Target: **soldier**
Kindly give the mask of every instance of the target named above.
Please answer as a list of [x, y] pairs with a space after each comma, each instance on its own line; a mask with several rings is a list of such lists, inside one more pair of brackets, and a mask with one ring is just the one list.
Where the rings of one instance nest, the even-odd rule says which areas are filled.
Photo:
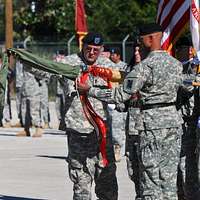
[[161, 50], [162, 28], [157, 24], [151, 23], [153, 24], [147, 24], [140, 27], [140, 35], [142, 43], [149, 52], [148, 56], [143, 61], [136, 65], [132, 71], [127, 75], [123, 83], [123, 87], [119, 87], [113, 90], [109, 89], [100, 89], [88, 86], [89, 85], [79, 83], [78, 88], [80, 93], [87, 94], [91, 97], [94, 97], [107, 102], [126, 102], [128, 105], [128, 109], [137, 106], [140, 108], [137, 113], [134, 113], [136, 120], [135, 128], [139, 131], [140, 139], [140, 147], [141, 155], [140, 166], [141, 174], [139, 184], [140, 196], [137, 196], [136, 199], [150, 200], [177, 200], [177, 195], [176, 182], [177, 168], [179, 159], [180, 147], [180, 137], [182, 133], [181, 125], [182, 123], [182, 119], [175, 107], [177, 92], [179, 86], [182, 82], [182, 67], [181, 63], [166, 52]]
[[[181, 148], [181, 152], [177, 183], [178, 187], [178, 193], [180, 200], [186, 199], [189, 200], [195, 200], [199, 198], [200, 192], [199, 173], [198, 169], [198, 165], [199, 155], [197, 146], [198, 142], [198, 133], [197, 124], [199, 113], [199, 88], [197, 87], [193, 88], [193, 86], [190, 91], [183, 89], [185, 88], [180, 88], [178, 92], [177, 103], [177, 109], [181, 112], [184, 122], [182, 126], [183, 128], [183, 132]], [[188, 38], [184, 37], [180, 38], [176, 45], [176, 56], [183, 64], [183, 69], [182, 71], [185, 79], [195, 80], [198, 76], [197, 67], [198, 63], [195, 63], [194, 54], [191, 41], [190, 42]]]
[[[136, 196], [139, 197], [141, 196], [140, 183], [141, 172], [139, 164], [141, 158], [140, 155], [140, 140], [139, 131], [135, 129], [135, 123], [137, 120], [138, 113], [140, 113], [140, 108], [132, 106], [130, 107], [132, 108], [126, 108], [127, 114], [125, 129], [126, 137], [125, 153], [129, 178], [133, 181], [135, 186]], [[128, 65], [127, 72], [128, 72], [135, 67], [135, 65], [141, 62], [142, 58], [139, 46], [136, 46], [134, 52], [134, 58], [132, 63]]]
[[[68, 94], [70, 101], [70, 105], [67, 111], [65, 120], [66, 124], [66, 132], [68, 140], [68, 159], [67, 157], [70, 178], [73, 183], [73, 200], [91, 200], [91, 191], [93, 180], [95, 183], [95, 192], [98, 199], [105, 200], [118, 200], [118, 185], [116, 175], [116, 168], [112, 143], [112, 139], [108, 130], [105, 137], [100, 137], [101, 127], [106, 129], [104, 121], [106, 121], [105, 115], [105, 111], [103, 107], [102, 102], [93, 98], [89, 98], [89, 102], [92, 107], [97, 113], [92, 112], [93, 115], [98, 118], [98, 122], [93, 124], [92, 120], [96, 120], [88, 113], [83, 97], [78, 92], [75, 86], [81, 78], [85, 78], [84, 73], [88, 65], [96, 65], [98, 64], [97, 60], [103, 48], [103, 39], [101, 35], [102, 34], [90, 32], [84, 37], [82, 50], [77, 54], [73, 54], [65, 57], [64, 63], [75, 67], [80, 66], [80, 76], [77, 81], [68, 80], [65, 83], [68, 90]], [[104, 87], [107, 86], [107, 81], [94, 76], [90, 73], [87, 78], [88, 83], [92, 86], [100, 86]], [[39, 76], [47, 77], [47, 73], [36, 70], [31, 71]], [[106, 146], [102, 145], [101, 140], [106, 141]], [[97, 116], [101, 116], [102, 121], [99, 123], [100, 118]], [[106, 151], [106, 160], [104, 154]], [[103, 58], [101, 58], [101, 65]], [[96, 126], [100, 125], [100, 127]]]
[[[59, 128], [57, 129], [65, 131], [66, 129], [65, 119], [67, 110], [68, 110], [68, 102], [67, 104], [68, 100], [70, 103], [70, 99], [68, 92], [68, 86], [67, 81], [69, 81], [65, 78], [60, 79], [56, 78], [57, 83], [56, 94], [56, 111], [59, 122]], [[65, 51], [63, 50], [58, 50], [56, 56], [54, 60], [57, 62], [64, 63], [65, 63]], [[69, 106], [70, 104], [69, 102]]]
[[[91, 185], [94, 179], [96, 186], [95, 184], [95, 189], [96, 195], [99, 199], [106, 200], [116, 200], [118, 197], [118, 186], [116, 176], [116, 166], [114, 160], [113, 148], [112, 146], [111, 139], [108, 131], [107, 142], [107, 154], [109, 161], [108, 166], [102, 167], [102, 159], [99, 153], [99, 141], [97, 133], [92, 125], [88, 121], [83, 113], [82, 108], [81, 102], [76, 89], [74, 87], [74, 82], [69, 80], [68, 82], [69, 88], [69, 93], [71, 97], [71, 105], [68, 110], [66, 120], [68, 139], [68, 143], [69, 151], [68, 156], [69, 170], [69, 174], [70, 178], [74, 184], [74, 194], [73, 199], [76, 200], [84, 199], [87, 200], [91, 200]], [[80, 53], [70, 55], [65, 58], [65, 63], [72, 65], [89, 65], [96, 64], [97, 59], [102, 49], [103, 45], [103, 39], [101, 35], [97, 33], [88, 33], [83, 40], [83, 48]], [[91, 98], [90, 101], [92, 103], [93, 107], [101, 116], [105, 118], [105, 115], [102, 103], [100, 101]], [[93, 86], [101, 85], [105, 85], [105, 82], [98, 78], [91, 75], [89, 77], [89, 83]]]
[[40, 116], [40, 80], [27, 70], [28, 69], [24, 63], [23, 66], [23, 76], [24, 82], [23, 80], [22, 97], [21, 95], [22, 101], [21, 109], [22, 115], [22, 121], [24, 128], [24, 130], [17, 133], [17, 136], [30, 136], [30, 129], [31, 125], [35, 130], [34, 135], [33, 133], [32, 137], [41, 137], [43, 133], [43, 131]]
[[[3, 81], [0, 79], [0, 87], [1, 85], [0, 94], [0, 128], [3, 124], [2, 125], [3, 113], [4, 97], [4, 92], [3, 87], [1, 82]], [[0, 73], [1, 73], [3, 62], [3, 55], [0, 51]]]
[[[111, 126], [111, 130], [114, 147], [115, 154], [115, 158], [117, 162], [119, 162], [121, 158], [121, 156], [124, 156], [125, 154], [125, 123], [127, 112], [118, 112], [118, 111], [113, 108], [115, 108], [115, 104], [108, 104], [109, 119], [110, 119], [109, 125]], [[127, 65], [125, 62], [121, 61], [121, 53], [119, 48], [110, 47], [110, 57], [111, 61], [115, 64], [113, 68], [113, 69], [117, 69], [124, 72], [127, 70]], [[119, 84], [116, 82], [114, 83], [112, 83], [112, 87], [115, 87]]]
[[110, 57], [111, 61], [115, 63], [117, 65], [113, 66], [116, 67], [121, 71], [126, 71], [127, 65], [127, 63], [123, 62], [121, 59], [121, 52], [119, 48], [115, 47], [116, 48], [112, 47], [110, 49]]
[[16, 104], [17, 112], [19, 121], [16, 125], [15, 123], [15, 127], [22, 127], [22, 114], [21, 110], [22, 102], [22, 96], [23, 80], [24, 82], [23, 77], [23, 64], [18, 60], [16, 60]]
[[43, 128], [49, 128], [49, 124], [50, 118], [49, 113], [49, 109], [48, 92], [48, 87], [49, 79], [47, 78], [43, 78], [39, 81], [40, 83], [39, 87], [40, 89], [40, 115], [41, 123]]
[[12, 113], [11, 110], [11, 96], [10, 91], [11, 83], [14, 79], [14, 70], [9, 67], [8, 69], [7, 82], [5, 92], [5, 102], [3, 112], [3, 127], [6, 128], [11, 128]]

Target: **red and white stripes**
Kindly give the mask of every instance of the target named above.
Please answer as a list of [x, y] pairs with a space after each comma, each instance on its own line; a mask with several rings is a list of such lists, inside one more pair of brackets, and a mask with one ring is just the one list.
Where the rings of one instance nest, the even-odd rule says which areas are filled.
[[200, 35], [199, 28], [199, 0], [191, 0], [190, 17], [190, 29], [192, 37], [193, 46], [196, 51], [196, 52], [200, 50], [200, 38], [199, 33]]
[[183, 30], [190, 18], [190, 0], [159, 0], [158, 6], [157, 21], [162, 27], [163, 29], [162, 48], [165, 50], [170, 51], [174, 43]]

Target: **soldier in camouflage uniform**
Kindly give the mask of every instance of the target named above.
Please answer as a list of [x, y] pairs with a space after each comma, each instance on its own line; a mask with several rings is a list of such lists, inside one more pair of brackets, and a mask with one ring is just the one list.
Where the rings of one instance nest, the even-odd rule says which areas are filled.
[[49, 128], [49, 123], [50, 119], [49, 114], [49, 109], [48, 92], [48, 86], [49, 80], [48, 78], [44, 78], [39, 81], [40, 83], [39, 87], [40, 89], [40, 117], [41, 123], [43, 128]]
[[[135, 122], [137, 121], [137, 117], [140, 112], [140, 108], [132, 106], [127, 109], [126, 107], [127, 113], [127, 115], [125, 127], [126, 138], [125, 153], [129, 178], [133, 181], [135, 186], [136, 196], [139, 197], [141, 196], [140, 186], [140, 182], [141, 172], [139, 163], [141, 158], [140, 157], [140, 140], [139, 131], [135, 129]], [[127, 72], [130, 72], [129, 69], [133, 69], [135, 65], [141, 62], [142, 58], [140, 50], [138, 46], [136, 46], [134, 52], [134, 56], [133, 63], [129, 64]]]
[[28, 66], [27, 68], [25, 64], [23, 64], [23, 77], [24, 79], [22, 89], [22, 103], [21, 107], [22, 117], [22, 121], [24, 128], [24, 130], [17, 133], [17, 136], [30, 136], [30, 128], [31, 126], [35, 128], [35, 131], [32, 137], [41, 137], [43, 133], [43, 132], [40, 115], [40, 88], [41, 84], [40, 83], [40, 79], [36, 78], [33, 74], [28, 71]]
[[15, 125], [16, 126], [17, 126], [21, 127], [22, 125], [22, 114], [21, 110], [22, 102], [22, 96], [23, 80], [24, 82], [23, 77], [23, 64], [18, 60], [16, 60], [16, 104], [17, 112], [19, 121], [20, 122]]
[[[70, 102], [70, 100], [68, 92], [68, 86], [67, 81], [69, 81], [65, 78], [61, 78], [63, 79], [56, 78], [57, 85], [56, 92], [56, 111], [59, 122], [59, 130], [66, 130], [65, 117], [67, 116], [65, 116], [68, 109], [68, 101]], [[57, 54], [54, 59], [55, 62], [65, 63], [65, 54], [64, 50], [59, 50], [57, 53]], [[70, 107], [70, 103], [69, 104]]]
[[[198, 108], [199, 104], [199, 94], [198, 87], [195, 88], [192, 86], [189, 91], [184, 89], [185, 88], [180, 88], [178, 92], [177, 103], [177, 109], [181, 112], [184, 122], [182, 126], [183, 128], [183, 132], [181, 148], [181, 154], [177, 182], [179, 199], [181, 200], [185, 199], [190, 200], [195, 200], [199, 198], [200, 192], [199, 174], [198, 169], [198, 164], [197, 141], [198, 136], [197, 127], [197, 121], [199, 114]], [[195, 80], [198, 75], [196, 72], [196, 68], [195, 63], [193, 58], [194, 56], [191, 42], [187, 38], [183, 37], [177, 42], [176, 49], [176, 55], [179, 60], [183, 63], [183, 70], [184, 79]]]
[[[114, 156], [113, 149], [110, 136], [108, 131], [107, 142], [107, 155], [109, 162], [108, 166], [102, 168], [101, 161], [101, 157], [99, 153], [99, 140], [94, 128], [88, 121], [82, 110], [82, 107], [78, 92], [75, 88], [74, 81], [68, 80], [68, 89], [69, 96], [71, 100], [71, 104], [67, 112], [66, 122], [68, 139], [68, 146], [69, 150], [68, 152], [69, 174], [70, 178], [74, 184], [73, 188], [74, 192], [73, 199], [76, 200], [91, 200], [91, 186], [94, 179], [95, 185], [95, 189], [96, 195], [99, 199], [104, 200], [118, 200], [118, 186], [116, 176], [116, 166], [114, 160]], [[102, 48], [103, 40], [101, 35], [97, 33], [88, 33], [83, 40], [83, 47], [82, 51], [78, 54], [73, 54], [65, 58], [65, 63], [72, 65], [86, 65], [97, 64], [97, 59], [99, 55]], [[101, 115], [105, 120], [105, 111], [101, 102], [93, 98], [89, 98], [90, 102], [97, 113]], [[89, 85], [94, 86], [105, 85], [105, 82], [101, 79], [94, 77], [91, 74], [89, 77]]]
[[[76, 200], [84, 199], [91, 200], [91, 184], [93, 179], [96, 183], [95, 190], [96, 194], [99, 199], [104, 200], [108, 199], [113, 200], [118, 198], [118, 189], [116, 177], [116, 166], [114, 162], [113, 147], [112, 149], [111, 137], [108, 135], [107, 155], [109, 160], [109, 165], [103, 168], [100, 163], [101, 163], [101, 159], [99, 156], [99, 150], [98, 139], [94, 130], [94, 129], [86, 119], [82, 112], [80, 112], [81, 108], [80, 99], [76, 97], [77, 93], [74, 89], [74, 83], [69, 80], [69, 85], [70, 93], [73, 98], [71, 105], [67, 113], [66, 123], [68, 130], [67, 132], [69, 136], [68, 138], [69, 152], [68, 160], [69, 164], [69, 172], [71, 180], [74, 182], [74, 195], [73, 199]], [[89, 64], [104, 64], [98, 61], [95, 63], [96, 60], [101, 50], [102, 46], [102, 37], [98, 34], [89, 33], [83, 41], [83, 49], [78, 56], [77, 54], [66, 57], [66, 63], [74, 65]], [[90, 98], [90, 102], [92, 103], [93, 107], [101, 116], [105, 118], [105, 115], [102, 103], [94, 99]], [[95, 85], [105, 85], [100, 79], [90, 76], [90, 84], [94, 86]]]
[[[125, 122], [127, 114], [127, 112], [118, 112], [118, 111], [113, 108], [115, 108], [115, 104], [108, 104], [109, 119], [110, 119], [109, 125], [111, 126], [111, 130], [113, 142], [114, 146], [115, 156], [116, 161], [120, 161], [121, 157], [125, 155]], [[113, 68], [113, 69], [117, 69], [124, 72], [127, 70], [127, 65], [125, 62], [121, 61], [121, 53], [119, 48], [114, 48], [114, 47], [110, 49], [110, 57], [111, 61], [115, 64]], [[119, 84], [116, 82], [111, 84], [113, 85], [111, 86], [115, 87]]]
[[[1, 78], [0, 81], [0, 126], [2, 126], [3, 113], [4, 99], [4, 90], [3, 86], [1, 82]], [[2, 69], [3, 57], [2, 53], [0, 51], [0, 73]]]
[[162, 34], [161, 27], [157, 24], [147, 24], [140, 28], [140, 34], [144, 47], [148, 49], [150, 52], [144, 60], [134, 67], [134, 68], [125, 78], [123, 86], [113, 90], [109, 89], [99, 89], [83, 84], [78, 84], [79, 92], [87, 92], [88, 96], [94, 97], [107, 102], [125, 102], [129, 103], [129, 110], [133, 106], [137, 106], [140, 108], [137, 113], [135, 112], [136, 117], [135, 128], [139, 131], [140, 137], [140, 148], [141, 154], [140, 167], [141, 173], [139, 189], [141, 193], [135, 199], [150, 200], [177, 200], [176, 178], [177, 174], [177, 169], [180, 152], [180, 137], [182, 133], [181, 125], [182, 123], [182, 119], [175, 106], [178, 87], [182, 82], [182, 67], [181, 63], [172, 57], [166, 52], [161, 50], [161, 42]]

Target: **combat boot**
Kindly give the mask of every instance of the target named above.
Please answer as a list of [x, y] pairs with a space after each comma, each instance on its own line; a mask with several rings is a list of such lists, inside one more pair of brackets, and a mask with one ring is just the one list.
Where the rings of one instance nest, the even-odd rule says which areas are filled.
[[30, 136], [30, 132], [29, 131], [24, 129], [24, 130], [20, 131], [15, 135], [18, 137], [23, 137]]
[[46, 122], [43, 126], [44, 129], [48, 129], [49, 128], [49, 124]]
[[18, 122], [15, 124], [11, 126], [14, 127], [18, 128], [22, 127], [22, 124], [19, 122]]
[[120, 151], [121, 150], [120, 145], [114, 145], [115, 161], [118, 162], [120, 162], [121, 158]]
[[33, 133], [32, 137], [42, 137], [44, 130], [41, 128], [37, 127], [34, 134]]
[[11, 128], [11, 123], [10, 122], [7, 122], [3, 123], [3, 128]]

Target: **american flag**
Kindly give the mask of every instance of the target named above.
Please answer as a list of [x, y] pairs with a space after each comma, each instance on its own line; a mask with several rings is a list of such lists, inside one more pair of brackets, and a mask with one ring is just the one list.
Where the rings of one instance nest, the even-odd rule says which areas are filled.
[[190, 18], [190, 1], [192, 0], [159, 0], [158, 3], [157, 22], [161, 25], [163, 29], [162, 48], [170, 52], [174, 44], [183, 31], [186, 25]]
[[190, 17], [190, 29], [192, 37], [193, 45], [194, 48], [196, 52], [200, 50], [200, 38], [199, 33], [200, 35], [199, 28], [199, 0], [191, 0]]

